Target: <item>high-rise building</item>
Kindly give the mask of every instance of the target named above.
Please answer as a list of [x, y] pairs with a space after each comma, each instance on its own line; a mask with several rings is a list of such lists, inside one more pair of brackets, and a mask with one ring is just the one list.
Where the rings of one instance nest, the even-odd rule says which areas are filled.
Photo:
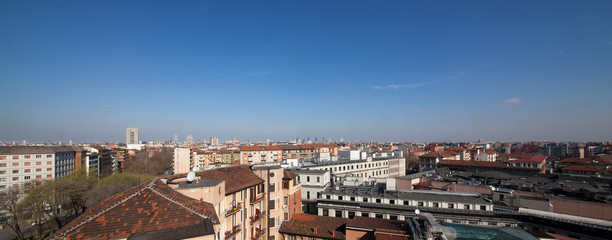
[[192, 135], [188, 135], [186, 138], [186, 143], [189, 144], [193, 144], [193, 137]]
[[211, 137], [210, 140], [210, 145], [217, 146], [215, 145], [219, 145], [219, 139], [216, 137]]
[[127, 128], [126, 131], [126, 144], [139, 144], [139, 129], [137, 128]]

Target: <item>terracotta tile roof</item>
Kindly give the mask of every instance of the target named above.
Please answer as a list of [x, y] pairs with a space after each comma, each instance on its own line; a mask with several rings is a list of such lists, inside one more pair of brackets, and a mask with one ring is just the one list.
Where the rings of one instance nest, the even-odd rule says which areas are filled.
[[212, 224], [220, 224], [212, 204], [191, 198], [175, 191], [159, 179], [155, 179], [107, 199], [74, 220], [54, 234], [50, 239], [111, 239], [126, 238], [135, 234], [207, 224], [212, 228]]
[[321, 238], [342, 240], [346, 239], [345, 230], [347, 219], [334, 217], [310, 215], [297, 214], [289, 221], [283, 222], [278, 232], [293, 235], [305, 236]]
[[306, 150], [310, 150], [314, 149], [314, 147], [310, 145], [298, 145], [301, 149]]
[[282, 150], [279, 146], [275, 145], [271, 145], [267, 146], [261, 146], [264, 150], [269, 151], [278, 150]]
[[[239, 165], [230, 167], [219, 168], [208, 170], [202, 172], [198, 172], [195, 174], [203, 179], [214, 179], [225, 180], [225, 185], [226, 195], [233, 193], [246, 188], [260, 184], [264, 182], [264, 180], [260, 178], [252, 172], [248, 165]], [[183, 174], [172, 178], [185, 177], [187, 174]]]
[[241, 146], [240, 149], [242, 151], [260, 151], [262, 150], [261, 147], [257, 146]]
[[279, 145], [279, 147], [283, 150], [300, 150], [303, 148], [301, 148], [297, 145]]
[[597, 158], [593, 157], [590, 157], [592, 158], [567, 158], [560, 161], [560, 162], [565, 163], [586, 163], [591, 162]]
[[286, 170], [283, 170], [283, 179], [285, 180], [289, 180], [294, 179], [298, 176], [296, 174]]
[[325, 144], [324, 146], [328, 148], [336, 148], [339, 146], [336, 144]]
[[466, 151], [466, 150], [465, 148], [455, 147], [449, 147], [445, 149], [447, 150], [445, 151]]
[[322, 148], [326, 146], [323, 144], [317, 143], [316, 143], [309, 144], [315, 148]]
[[409, 228], [405, 221], [388, 219], [375, 218], [371, 218], [365, 217], [357, 216], [353, 219], [347, 223], [347, 229], [354, 228], [369, 229], [374, 230], [378, 233], [381, 232], [401, 234], [406, 234]]
[[597, 172], [604, 172], [608, 170], [601, 169], [597, 169], [593, 168], [583, 165], [572, 165], [564, 168], [562, 168], [562, 171], [580, 171]]
[[419, 156], [419, 158], [439, 158], [452, 157], [457, 155], [457, 153], [453, 152], [430, 152], [423, 155]]
[[496, 154], [496, 152], [494, 151], [486, 151], [486, 154]]

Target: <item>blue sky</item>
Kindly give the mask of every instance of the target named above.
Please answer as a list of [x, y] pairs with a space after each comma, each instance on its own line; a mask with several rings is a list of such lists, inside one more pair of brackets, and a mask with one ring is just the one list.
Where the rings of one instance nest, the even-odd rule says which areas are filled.
[[431, 141], [515, 140], [612, 141], [612, 1], [600, 1], [305, 1], [0, 1], [0, 139], [7, 141], [125, 141], [125, 127], [139, 127], [144, 140], [168, 140], [176, 133], [182, 141], [189, 133], [199, 140], [218, 135], [221, 139], [257, 140], [326, 137], [350, 140]]

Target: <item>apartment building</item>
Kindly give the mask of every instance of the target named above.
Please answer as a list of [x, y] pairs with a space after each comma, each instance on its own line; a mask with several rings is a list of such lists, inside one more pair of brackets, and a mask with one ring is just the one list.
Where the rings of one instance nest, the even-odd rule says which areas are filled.
[[175, 148], [174, 151], [173, 165], [174, 169], [174, 174], [181, 174], [190, 172], [194, 167], [195, 165], [192, 154], [192, 149], [188, 148]]
[[439, 163], [444, 160], [460, 160], [459, 154], [458, 154], [454, 152], [430, 152], [419, 156], [419, 166], [421, 170], [427, 170], [431, 169], [438, 168]]
[[86, 146], [88, 147], [83, 147], [87, 150], [88, 154], [89, 152], [94, 153], [97, 155], [98, 161], [96, 171], [97, 169], [97, 174], [102, 178], [110, 175], [113, 174], [113, 161], [112, 152], [111, 150], [101, 146]]
[[[493, 214], [493, 203], [482, 197], [478, 194], [420, 191], [409, 191], [405, 190], [401, 191], [385, 190], [375, 188], [361, 187], [340, 187], [338, 188], [331, 188], [323, 192], [321, 198], [317, 199], [318, 216], [326, 216], [348, 218], [353, 218], [357, 216], [398, 220], [406, 220], [407, 218], [415, 216], [414, 210], [418, 209], [422, 211], [430, 212], [443, 221], [451, 222], [461, 220], [477, 222], [485, 216]], [[516, 226], [518, 221], [510, 219], [505, 220], [499, 220], [499, 224], [506, 226]], [[488, 221], [483, 221], [476, 224], [489, 225], [498, 225], [498, 219], [493, 218]], [[477, 215], [474, 217], [469, 217], [469, 215]]]
[[321, 193], [329, 187], [331, 186], [331, 178], [330, 171], [322, 170], [297, 170], [293, 172], [298, 176], [298, 181], [301, 185], [302, 189], [302, 194], [303, 212], [308, 213], [312, 213], [316, 214], [316, 199], [321, 197]]
[[[363, 160], [336, 161], [320, 163], [313, 166], [302, 167], [302, 169], [311, 170], [320, 170], [329, 171], [331, 175], [332, 184], [342, 181], [348, 177], [355, 179], [361, 183], [370, 181], [373, 178], [383, 178], [405, 176], [405, 161], [401, 158], [394, 158], [375, 159], [368, 157]], [[394, 171], [390, 171], [391, 168]]]
[[270, 146], [240, 146], [240, 153], [241, 155], [240, 160], [240, 164], [248, 164], [250, 165], [255, 164], [268, 163], [281, 162], [283, 158], [282, 157], [282, 152], [279, 146], [272, 145]]
[[75, 170], [85, 165], [86, 155], [86, 150], [80, 147], [70, 146], [13, 146], [9, 147], [0, 147], [0, 189], [5, 189], [11, 186], [16, 187], [25, 182], [36, 179], [38, 180], [57, 179], [70, 174]]

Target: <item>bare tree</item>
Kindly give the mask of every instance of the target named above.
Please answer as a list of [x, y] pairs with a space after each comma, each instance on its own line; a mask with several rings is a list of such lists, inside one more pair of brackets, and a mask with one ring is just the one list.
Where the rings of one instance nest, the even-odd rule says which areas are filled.
[[21, 204], [19, 204], [21, 200], [25, 197], [28, 192], [38, 184], [38, 182], [34, 181], [14, 187], [12, 186], [7, 189], [0, 192], [0, 222], [11, 228], [16, 235], [18, 240], [25, 239], [24, 232], [24, 223], [26, 223], [27, 216], [27, 212]]

